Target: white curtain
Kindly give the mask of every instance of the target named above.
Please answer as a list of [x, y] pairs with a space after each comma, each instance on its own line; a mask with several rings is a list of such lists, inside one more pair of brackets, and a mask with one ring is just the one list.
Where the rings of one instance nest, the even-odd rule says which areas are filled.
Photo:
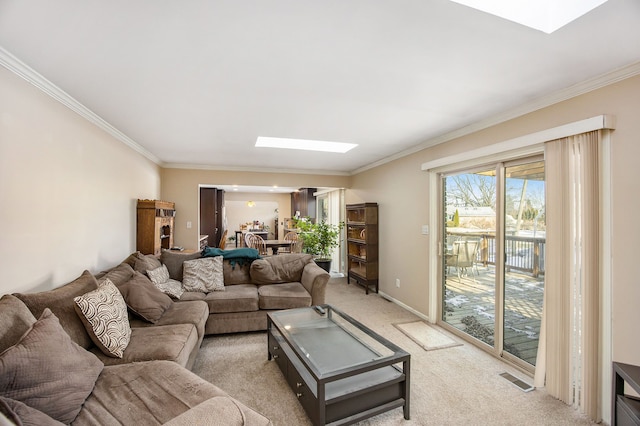
[[545, 143], [546, 201], [547, 228], [545, 266], [546, 271], [543, 316], [535, 381], [536, 386], [545, 385], [547, 392], [568, 404], [572, 404], [595, 421], [600, 421], [602, 409], [599, 405], [600, 379], [600, 342], [601, 336], [599, 298], [600, 291], [599, 196], [599, 169], [598, 146], [601, 131], [594, 131]]

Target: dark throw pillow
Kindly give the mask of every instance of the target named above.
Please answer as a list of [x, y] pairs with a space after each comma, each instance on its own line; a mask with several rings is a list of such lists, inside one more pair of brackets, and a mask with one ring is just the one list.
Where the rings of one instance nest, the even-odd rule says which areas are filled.
[[145, 276], [136, 271], [131, 279], [118, 287], [129, 309], [136, 315], [149, 322], [154, 323], [158, 321], [173, 302], [170, 297], [154, 286], [152, 282]]
[[69, 336], [61, 326], [58, 319], [47, 307], [42, 315], [16, 345], [9, 348], [0, 355], [0, 375], [4, 382], [0, 392], [1, 396], [19, 401], [67, 425], [74, 420], [86, 399], [91, 393], [98, 377], [102, 371], [104, 365], [96, 356], [77, 345]]
[[20, 426], [26, 426], [31, 425], [36, 426], [63, 426], [63, 424], [40, 411], [28, 406], [22, 402], [8, 398], [0, 397], [0, 412], [9, 420], [14, 424]]

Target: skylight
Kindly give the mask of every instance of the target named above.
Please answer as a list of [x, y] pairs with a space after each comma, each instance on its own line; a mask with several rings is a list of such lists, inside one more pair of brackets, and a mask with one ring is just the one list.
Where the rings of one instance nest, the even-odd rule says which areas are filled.
[[523, 25], [542, 31], [549, 34], [596, 8], [608, 0], [451, 0], [451, 1], [474, 8]]
[[357, 146], [357, 144], [336, 142], [283, 138], [265, 137], [258, 137], [255, 146], [260, 147], [279, 148], [329, 152], [345, 153]]

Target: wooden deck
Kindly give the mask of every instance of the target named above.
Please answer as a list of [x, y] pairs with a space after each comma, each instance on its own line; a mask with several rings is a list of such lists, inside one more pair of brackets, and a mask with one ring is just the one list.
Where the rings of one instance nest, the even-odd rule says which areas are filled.
[[[447, 277], [445, 290], [444, 319], [447, 323], [493, 346], [495, 319], [495, 269], [490, 264], [487, 268], [480, 265], [474, 281], [470, 270], [459, 279], [455, 268], [450, 268]], [[535, 278], [514, 271], [507, 273], [505, 289], [505, 332], [504, 347], [505, 351], [535, 365], [540, 328], [543, 299], [544, 277]]]

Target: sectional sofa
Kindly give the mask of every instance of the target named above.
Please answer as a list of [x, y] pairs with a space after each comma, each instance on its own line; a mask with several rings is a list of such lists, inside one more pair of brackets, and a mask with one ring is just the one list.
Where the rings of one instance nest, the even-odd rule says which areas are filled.
[[[324, 303], [324, 292], [329, 276], [306, 255], [284, 255], [261, 259], [223, 259], [211, 252], [186, 255], [168, 252], [162, 254], [159, 268], [157, 259], [135, 253], [114, 268], [95, 275], [86, 271], [74, 281], [49, 291], [3, 295], [0, 302], [0, 420], [20, 424], [84, 424], [188, 425], [192, 424], [269, 425], [269, 420], [190, 371], [205, 335], [221, 333], [265, 329], [267, 311]], [[222, 287], [212, 292], [186, 291], [173, 300], [149, 279], [149, 270], [165, 268], [176, 278], [184, 277], [185, 262], [197, 259], [205, 265], [210, 261], [224, 267]], [[128, 334], [128, 341], [123, 345], [122, 336]]]

